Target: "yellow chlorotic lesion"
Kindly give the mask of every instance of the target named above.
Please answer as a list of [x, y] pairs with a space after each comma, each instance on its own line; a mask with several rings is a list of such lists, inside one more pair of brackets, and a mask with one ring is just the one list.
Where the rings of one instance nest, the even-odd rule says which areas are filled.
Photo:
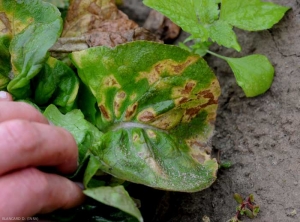
[[122, 105], [122, 104], [126, 98], [126, 93], [123, 91], [119, 91], [121, 92], [117, 92], [116, 96], [115, 94], [114, 103], [114, 112], [116, 117], [119, 118], [121, 115], [122, 114], [120, 109]]
[[176, 75], [180, 75], [184, 70], [192, 64], [198, 61], [199, 57], [197, 56], [189, 56], [185, 61], [181, 62], [177, 62], [173, 60], [169, 59], [164, 60], [160, 61], [153, 65], [151, 70], [146, 72], [140, 72], [136, 79], [135, 78], [136, 82], [140, 81], [142, 79], [147, 79], [150, 86], [151, 85], [152, 85], [160, 79], [162, 74], [166, 74], [166, 73], [170, 76]]

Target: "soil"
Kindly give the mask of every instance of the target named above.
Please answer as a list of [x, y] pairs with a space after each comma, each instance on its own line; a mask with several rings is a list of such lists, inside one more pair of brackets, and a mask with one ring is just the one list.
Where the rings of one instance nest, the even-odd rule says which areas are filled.
[[[242, 218], [242, 221], [265, 222], [295, 222], [300, 220], [300, 110], [300, 0], [271, 0], [276, 3], [291, 7], [283, 19], [270, 30], [258, 32], [246, 32], [238, 30], [238, 38], [243, 50], [239, 53], [215, 45], [211, 50], [220, 54], [232, 57], [238, 57], [250, 54], [263, 54], [267, 56], [275, 67], [276, 72], [273, 85], [269, 91], [263, 95], [253, 98], [247, 98], [237, 84], [229, 67], [225, 62], [215, 57], [207, 56], [206, 59], [215, 72], [222, 88], [222, 94], [219, 100], [219, 106], [213, 143], [213, 149], [221, 151], [221, 161], [230, 160], [233, 164], [231, 168], [219, 170], [217, 181], [208, 189], [195, 193], [182, 193], [155, 191], [144, 187], [144, 192], [148, 194], [146, 199], [142, 198], [142, 211], [144, 215], [145, 221], [160, 222], [202, 222], [205, 215], [213, 222], [224, 222], [234, 216], [237, 205], [233, 198], [233, 194], [237, 192], [244, 196], [254, 194], [256, 201], [262, 209], [257, 218], [253, 219]], [[124, 0], [123, 10], [133, 19], [142, 24], [150, 10], [144, 6], [141, 0]], [[183, 33], [177, 41], [181, 41], [187, 36]]]

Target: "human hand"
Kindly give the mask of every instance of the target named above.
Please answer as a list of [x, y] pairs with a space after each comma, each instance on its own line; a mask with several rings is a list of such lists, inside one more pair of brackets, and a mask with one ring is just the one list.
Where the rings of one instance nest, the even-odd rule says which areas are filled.
[[41, 171], [36, 167], [45, 166], [50, 166], [62, 173], [66, 174], [74, 172], [77, 167], [77, 163], [78, 151], [76, 143], [72, 135], [62, 128], [50, 125], [46, 118], [38, 111], [34, 107], [22, 102], [13, 102], [11, 97], [8, 93], [0, 91], [0, 96], [0, 219], [3, 217], [23, 217], [32, 216], [38, 213], [47, 213], [59, 209], [65, 209], [73, 207], [81, 203], [84, 199], [84, 194], [77, 184], [60, 175], [47, 173]]

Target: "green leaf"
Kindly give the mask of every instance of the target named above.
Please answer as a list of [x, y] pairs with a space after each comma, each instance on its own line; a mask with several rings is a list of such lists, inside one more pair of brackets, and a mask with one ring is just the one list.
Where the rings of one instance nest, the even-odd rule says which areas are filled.
[[74, 137], [78, 146], [79, 152], [79, 165], [81, 166], [86, 158], [87, 158], [89, 149], [92, 145], [94, 143], [99, 140], [102, 134], [99, 130], [87, 121], [85, 120], [83, 115], [80, 110], [73, 110], [64, 115], [59, 111], [57, 107], [53, 105], [49, 105], [45, 111], [44, 116], [52, 123], [57, 126], [63, 127], [71, 133]]
[[236, 35], [232, 29], [232, 26], [225, 22], [221, 20], [219, 20], [215, 22], [209, 27], [210, 35], [210, 39], [211, 37], [212, 41], [216, 42], [220, 45], [222, 45], [228, 48], [232, 48], [238, 51], [241, 51], [241, 48], [238, 42], [237, 43], [237, 39]]
[[90, 89], [81, 82], [80, 84], [79, 91], [77, 99], [77, 103], [78, 107], [82, 112], [87, 120], [93, 124], [93, 125], [97, 126], [97, 119], [99, 118], [100, 114], [100, 112], [97, 105], [97, 101], [96, 99], [90, 91]]
[[[205, 0], [192, 0], [188, 2], [180, 0], [163, 0], [165, 1], [157, 0], [143, 0], [144, 4], [160, 12], [166, 16], [179, 26], [185, 31], [193, 35], [194, 37], [199, 38], [203, 41], [206, 41], [209, 37], [208, 30], [204, 27], [203, 23], [213, 20], [216, 16], [217, 8], [217, 4], [215, 7], [213, 1]], [[201, 8], [205, 5], [207, 5], [211, 8], [214, 8], [212, 12]], [[205, 21], [201, 21], [202, 18]]]
[[35, 90], [35, 101], [39, 106], [44, 105], [50, 101], [53, 104], [59, 107], [62, 112], [67, 112], [71, 110], [74, 106], [75, 100], [78, 93], [79, 86], [79, 82], [77, 77], [73, 70], [62, 62], [54, 58], [50, 57], [45, 64], [43, 68], [39, 74], [36, 79], [36, 84], [37, 86]]
[[96, 98], [101, 114], [101, 121], [100, 128], [104, 133], [103, 137], [90, 150], [101, 163], [100, 169], [118, 178], [162, 189], [192, 192], [207, 188], [215, 179], [218, 166], [215, 159], [210, 159], [209, 140], [213, 131], [218, 99], [220, 92], [218, 81], [204, 60], [200, 57], [178, 47], [142, 41], [138, 41], [122, 45], [112, 49], [104, 47], [91, 48], [87, 50], [72, 53], [71, 59], [77, 68], [80, 78], [90, 89]]
[[241, 195], [237, 193], [236, 193], [233, 195], [235, 200], [236, 200], [237, 203], [242, 204], [243, 203], [243, 199]]
[[[5, 33], [1, 33], [0, 31], [0, 90], [4, 90], [8, 84], [10, 80], [9, 75], [11, 69], [10, 58], [9, 47], [11, 39], [10, 35]], [[4, 23], [3, 23], [0, 18], [0, 30], [6, 29], [5, 28]]]
[[257, 216], [260, 211], [260, 207], [257, 205], [256, 204], [253, 208], [253, 215], [256, 216]]
[[290, 8], [282, 6], [269, 2], [263, 2], [259, 0], [222, 0], [221, 8], [220, 19], [227, 22], [233, 26], [246, 30], [251, 31], [255, 31], [267, 29], [271, 28], [275, 24], [282, 18], [285, 13]]
[[250, 193], [249, 198], [250, 203], [254, 203], [254, 196], [255, 195], [251, 194]]
[[12, 79], [7, 87], [9, 92], [13, 94], [18, 99], [26, 98], [30, 91], [29, 81], [40, 71], [48, 57], [47, 51], [56, 41], [59, 36], [62, 29], [62, 21], [58, 9], [52, 5], [39, 0], [24, 1], [10, 0], [4, 0], [0, 2], [0, 12], [2, 15], [2, 22], [0, 26], [5, 29], [1, 29], [0, 39], [9, 37], [11, 40], [9, 49], [11, 56], [12, 71], [9, 77]]
[[69, 0], [42, 0], [44, 1], [52, 4], [59, 8], [65, 9], [63, 8], [68, 8], [69, 4]]
[[67, 11], [69, 7], [69, 4], [70, 0], [42, 0], [49, 3], [50, 3], [54, 5], [58, 8], [61, 13], [61, 16], [64, 20], [67, 15]]
[[85, 187], [87, 188], [89, 183], [94, 175], [96, 174], [99, 169], [101, 164], [100, 163], [93, 155], [90, 155], [88, 164], [84, 174], [84, 178], [83, 182], [84, 186]]
[[[202, 23], [209, 24], [213, 23], [214, 21], [218, 19], [219, 15], [219, 8], [217, 2], [215, 2], [211, 0], [194, 0], [195, 8], [197, 14], [199, 18], [199, 19]], [[185, 3], [186, 5], [186, 2]]]
[[143, 219], [141, 214], [133, 201], [123, 186], [117, 186], [113, 187], [102, 187], [87, 189], [83, 191], [85, 195], [86, 195], [102, 203], [119, 209], [133, 216], [139, 220], [137, 221], [143, 222]]
[[253, 219], [254, 217], [253, 212], [251, 210], [247, 209], [245, 209], [245, 214], [248, 218]]
[[224, 58], [228, 63], [233, 71], [238, 84], [243, 90], [247, 97], [253, 97], [264, 93], [270, 88], [273, 81], [274, 73], [274, 68], [266, 56], [256, 54], [240, 58], [230, 58], [226, 57]]

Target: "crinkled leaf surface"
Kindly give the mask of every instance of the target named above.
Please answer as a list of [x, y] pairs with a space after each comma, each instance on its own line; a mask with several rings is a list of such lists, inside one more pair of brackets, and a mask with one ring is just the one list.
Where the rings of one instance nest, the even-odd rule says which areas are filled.
[[64, 115], [60, 112], [56, 106], [50, 104], [44, 112], [44, 116], [51, 122], [55, 125], [62, 127], [69, 131], [74, 137], [78, 146], [79, 152], [79, 164], [81, 165], [84, 161], [88, 154], [88, 150], [92, 145], [97, 140], [102, 136], [102, 133], [95, 127], [87, 121], [85, 120], [83, 115], [80, 110], [73, 110]]
[[168, 190], [174, 190], [191, 192], [203, 189], [209, 186], [215, 179], [218, 166], [214, 159], [210, 159], [208, 142], [213, 130], [217, 106], [217, 102], [220, 90], [216, 77], [202, 58], [178, 47], [141, 41], [120, 45], [113, 49], [102, 47], [93, 48], [83, 51], [72, 53], [71, 58], [78, 70], [80, 78], [90, 89], [97, 101], [101, 114], [101, 120], [100, 129], [105, 133], [95, 145], [90, 150], [101, 163], [100, 169], [119, 178], [137, 183]]
[[37, 82], [35, 92], [35, 101], [39, 106], [44, 105], [50, 101], [53, 104], [59, 107], [64, 112], [70, 111], [73, 108], [76, 97], [78, 93], [79, 85], [79, 81], [76, 75], [73, 70], [62, 62], [54, 58], [50, 57], [47, 61], [39, 74], [35, 80]]
[[232, 25], [245, 30], [251, 31], [255, 31], [267, 29], [271, 28], [275, 24], [282, 18], [285, 13], [289, 8], [282, 6], [269, 2], [263, 2], [260, 0], [222, 0], [222, 4], [220, 18], [225, 21]]
[[267, 57], [262, 55], [257, 54], [239, 58], [231, 58], [223, 57], [228, 63], [233, 71], [238, 85], [242, 88], [245, 93], [247, 97], [253, 97], [262, 94], [267, 91], [270, 87], [273, 81], [274, 73], [274, 68], [270, 62]]
[[[38, 0], [25, 1], [9, 0], [0, 1], [0, 25], [1, 29], [0, 38], [0, 43], [6, 42], [1, 48], [5, 47], [5, 58], [7, 61], [7, 49], [8, 41], [11, 39], [9, 49], [11, 56], [12, 71], [8, 74], [11, 80], [7, 87], [9, 92], [19, 99], [26, 98], [29, 92], [29, 82], [41, 69], [48, 56], [47, 53], [48, 49], [55, 43], [60, 34], [62, 27], [62, 21], [58, 9], [51, 4]], [[8, 76], [7, 72], [1, 75]]]
[[142, 216], [140, 212], [131, 198], [123, 186], [108, 187], [102, 186], [104, 187], [93, 188], [84, 190], [83, 192], [88, 196], [96, 200], [105, 204], [119, 209], [133, 216], [138, 219], [138, 221], [142, 222], [143, 220]]

